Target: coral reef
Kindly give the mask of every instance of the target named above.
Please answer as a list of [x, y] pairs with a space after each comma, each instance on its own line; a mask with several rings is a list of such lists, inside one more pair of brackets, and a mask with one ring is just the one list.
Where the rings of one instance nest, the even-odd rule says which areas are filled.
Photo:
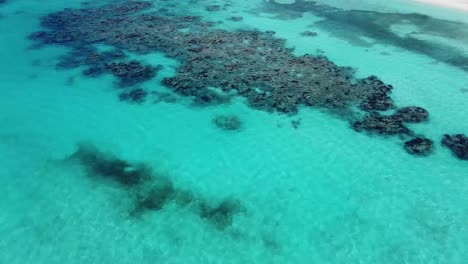
[[[244, 30], [230, 31], [212, 28], [213, 22], [202, 21], [201, 17], [174, 15], [169, 12], [151, 11], [152, 4], [144, 1], [130, 1], [82, 9], [68, 9], [48, 15], [42, 19], [41, 25], [45, 30], [31, 34], [30, 38], [43, 44], [64, 45], [71, 48], [70, 54], [78, 52], [84, 55], [69, 61], [68, 65], [91, 64], [91, 68], [83, 73], [93, 76], [108, 72], [114, 75], [120, 80], [120, 86], [130, 86], [153, 78], [161, 66], [155, 67], [144, 65], [137, 61], [123, 62], [121, 51], [143, 54], [154, 52], [163, 52], [167, 57], [176, 59], [180, 62], [175, 75], [162, 80], [163, 84], [178, 94], [192, 97], [195, 105], [208, 105], [228, 102], [232, 93], [245, 98], [251, 107], [262, 110], [294, 114], [300, 105], [325, 109], [353, 122], [352, 125], [357, 131], [368, 130], [384, 135], [413, 134], [403, 123], [423, 120], [424, 112], [421, 108], [415, 107], [399, 109], [394, 104], [390, 94], [393, 87], [385, 83], [375, 76], [358, 79], [354, 78], [354, 69], [338, 66], [325, 57], [308, 55], [296, 56], [291, 48], [286, 48], [286, 40], [275, 37], [273, 31]], [[99, 55], [89, 57], [89, 50], [96, 44], [105, 45], [116, 49], [104, 63], [95, 63], [93, 59]], [[136, 98], [138, 102], [145, 94], [141, 92], [134, 92], [134, 98], [129, 92], [121, 95], [123, 99]], [[389, 117], [374, 112], [391, 110], [395, 109], [398, 113]], [[355, 116], [362, 113], [356, 110], [356, 106], [368, 114], [361, 120], [355, 122]], [[214, 11], [224, 7], [214, 6], [208, 8]]]
[[441, 140], [442, 145], [443, 145], [450, 149], [455, 156], [462, 160], [468, 160], [468, 138], [467, 136], [463, 134], [459, 134], [451, 135], [446, 134], [445, 136], [444, 134], [442, 141]]
[[[353, 70], [346, 67], [339, 67], [324, 57], [317, 57], [306, 55], [298, 57], [293, 54], [293, 50], [285, 47], [285, 40], [273, 37], [272, 32], [260, 32], [255, 30], [230, 32], [225, 30], [211, 29], [212, 23], [201, 21], [200, 17], [162, 15], [158, 13], [147, 13], [136, 15], [139, 11], [150, 8], [151, 4], [147, 2], [129, 2], [124, 4], [112, 4], [97, 8], [69, 9], [52, 14], [42, 19], [41, 25], [47, 30], [32, 34], [31, 38], [46, 44], [54, 44], [83, 47], [98, 43], [141, 54], [157, 51], [164, 52], [167, 56], [180, 60], [181, 64], [174, 77], [164, 79], [163, 83], [181, 95], [194, 96], [200, 101], [211, 100], [206, 91], [210, 87], [217, 87], [224, 91], [235, 90], [240, 95], [247, 98], [249, 103], [253, 107], [270, 111], [295, 112], [299, 104], [333, 109], [350, 107], [378, 92], [389, 93], [380, 89], [383, 83], [377, 79], [372, 82], [364, 80], [353, 81]], [[190, 32], [180, 31], [188, 28]], [[134, 67], [145, 72], [141, 67]]]
[[238, 200], [227, 198], [217, 202], [208, 201], [204, 198], [195, 196], [189, 191], [175, 187], [171, 179], [164, 175], [155, 173], [149, 166], [143, 163], [134, 163], [123, 160], [113, 155], [105, 153], [93, 146], [88, 144], [80, 144], [77, 150], [67, 160], [77, 162], [83, 166], [90, 178], [123, 187], [130, 197], [133, 197], [133, 206], [130, 211], [130, 216], [138, 217], [147, 212], [163, 210], [166, 204], [174, 202], [180, 206], [189, 206], [196, 215], [210, 223], [219, 230], [223, 230], [231, 226], [234, 216], [244, 211], [243, 207]]
[[417, 137], [415, 138], [404, 142], [404, 149], [410, 154], [420, 156], [426, 156], [430, 154], [432, 152], [433, 148], [433, 141], [429, 139], [425, 138]]
[[240, 120], [237, 116], [233, 115], [217, 115], [213, 120], [213, 124], [214, 124], [219, 128], [223, 130], [228, 130], [233, 131], [242, 129], [241, 128], [242, 124]]

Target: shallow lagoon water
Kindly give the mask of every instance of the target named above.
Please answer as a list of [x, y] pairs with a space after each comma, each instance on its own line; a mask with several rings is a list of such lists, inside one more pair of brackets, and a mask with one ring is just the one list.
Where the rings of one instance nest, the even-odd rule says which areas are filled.
[[[430, 157], [415, 157], [404, 152], [399, 139], [357, 133], [350, 128], [348, 122], [319, 109], [303, 107], [294, 115], [267, 112], [250, 108], [242, 98], [235, 98], [231, 103], [201, 107], [193, 106], [189, 98], [181, 97], [174, 103], [152, 103], [151, 98], [142, 104], [121, 103], [116, 95], [114, 77], [106, 75], [98, 78], [82, 77], [81, 69], [57, 70], [55, 64], [67, 48], [50, 46], [32, 50], [28, 34], [38, 30], [40, 17], [67, 7], [79, 8], [80, 1], [50, 1], [46, 5], [32, 1], [10, 1], [0, 7], [0, 55], [0, 81], [2, 94], [0, 105], [0, 186], [2, 193], [0, 223], [0, 263], [9, 263], [378, 263], [463, 263], [468, 257], [468, 205], [468, 163], [457, 159], [439, 143], [443, 134], [468, 133], [466, 102], [467, 71], [437, 61], [429, 56], [377, 41], [371, 46], [356, 45], [325, 28], [312, 26], [324, 17], [309, 12], [292, 19], [282, 19], [263, 9], [262, 1], [234, 3], [225, 11], [207, 12], [205, 6], [225, 3], [212, 1], [184, 2], [175, 8], [201, 16], [208, 21], [225, 21], [217, 27], [233, 30], [237, 28], [276, 31], [276, 36], [287, 39], [287, 46], [295, 48], [295, 54], [316, 53], [318, 48], [335, 64], [356, 68], [357, 76], [375, 75], [394, 86], [392, 97], [398, 105], [418, 105], [430, 110], [430, 121], [410, 127], [435, 141], [435, 151]], [[169, 203], [161, 210], [147, 213], [139, 218], [128, 217], [132, 201], [125, 189], [89, 178], [81, 166], [65, 160], [85, 141], [128, 162], [143, 162], [170, 178], [176, 187], [193, 192], [197, 197], [215, 204], [227, 198], [239, 200], [243, 207], [242, 213], [234, 215], [232, 225], [222, 230], [201, 218], [189, 208]], [[178, 62], [161, 54], [151, 54], [140, 58], [148, 63], [166, 66], [155, 78], [141, 85], [148, 90], [167, 91], [160, 83], [163, 77], [174, 75]], [[243, 121], [240, 131], [224, 131], [213, 125], [213, 116], [235, 114]], [[372, 3], [360, 2], [358, 8], [387, 12], [406, 8], [400, 6], [374, 7]], [[466, 52], [466, 44], [452, 39], [443, 40]], [[426, 8], [424, 14], [441, 17], [440, 11]], [[306, 30], [318, 32], [314, 38], [300, 36]], [[225, 20], [232, 15], [244, 17], [239, 23]], [[301, 120], [298, 129], [290, 125], [293, 120]], [[396, 28], [406, 34], [405, 28]]]

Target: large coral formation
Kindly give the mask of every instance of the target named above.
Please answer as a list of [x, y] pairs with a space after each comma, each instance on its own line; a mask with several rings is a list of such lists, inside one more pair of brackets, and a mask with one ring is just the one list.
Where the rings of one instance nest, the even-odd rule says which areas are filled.
[[80, 144], [76, 152], [71, 155], [68, 160], [75, 161], [82, 165], [85, 169], [88, 176], [92, 179], [106, 183], [113, 184], [123, 187], [134, 200], [134, 205], [130, 212], [130, 216], [139, 216], [145, 212], [162, 210], [166, 204], [174, 202], [181, 206], [189, 206], [196, 215], [212, 224], [219, 230], [223, 230], [231, 225], [235, 215], [243, 211], [241, 204], [236, 199], [225, 199], [219, 202], [213, 202], [191, 194], [191, 192], [175, 187], [171, 179], [167, 176], [155, 173], [147, 164], [129, 162], [112, 155], [103, 152], [91, 145], [87, 144]]
[[[110, 54], [118, 59], [121, 50], [141, 54], [146, 54], [157, 51], [181, 62], [174, 76], [163, 79], [162, 83], [181, 95], [194, 97], [194, 102], [198, 104], [214, 104], [226, 102], [229, 98], [226, 94], [233, 92], [245, 98], [250, 106], [258, 109], [288, 113], [295, 113], [300, 105], [330, 110], [353, 122], [353, 127], [357, 130], [366, 130], [388, 135], [405, 134], [413, 134], [403, 122], [416, 122], [427, 119], [426, 111], [421, 108], [404, 108], [399, 110], [390, 97], [392, 86], [384, 83], [375, 76], [360, 79], [356, 79], [351, 68], [338, 66], [323, 56], [302, 55], [295, 56], [292, 49], [286, 47], [286, 40], [275, 37], [273, 31], [263, 32], [255, 30], [228, 31], [212, 28], [213, 23], [204, 21], [198, 16], [171, 15], [169, 11], [160, 12], [151, 10], [152, 4], [148, 2], [132, 1], [98, 7], [79, 9], [67, 9], [44, 17], [41, 24], [46, 30], [32, 34], [31, 38], [45, 44], [65, 45], [72, 48], [71, 52], [90, 49], [97, 43], [118, 49]], [[121, 62], [112, 60], [91, 69], [86, 74], [96, 75], [104, 71], [113, 74], [120, 79], [121, 86], [131, 85], [152, 78], [157, 68], [142, 65], [135, 61]], [[355, 121], [356, 106], [369, 114], [359, 121]], [[387, 117], [374, 112], [396, 109], [396, 114]], [[121, 98], [133, 98], [129, 93], [124, 93]]]
[[386, 94], [390, 89], [382, 90], [383, 83], [375, 77], [354, 82], [351, 68], [339, 67], [324, 57], [317, 57], [306, 55], [298, 57], [293, 55], [292, 50], [285, 47], [285, 40], [274, 37], [271, 33], [261, 32], [252, 30], [231, 32], [223, 30], [211, 29], [211, 23], [202, 21], [199, 17], [163, 15], [156, 13], [135, 14], [139, 11], [151, 8], [151, 4], [147, 2], [129, 2], [124, 4], [113, 4], [97, 8], [77, 9], [69, 9], [49, 15], [42, 20], [42, 26], [48, 30], [35, 33], [31, 37], [47, 44], [57, 44], [75, 47], [85, 47], [94, 44], [102, 44], [133, 52], [144, 54], [156, 51], [164, 52], [168, 56], [180, 60], [181, 64], [174, 77], [166, 78], [163, 83], [181, 94], [199, 97], [202, 90], [212, 87], [218, 87], [225, 91], [236, 90], [238, 94], [247, 98], [251, 106], [262, 109], [286, 112], [295, 112], [299, 103], [316, 107], [335, 108], [347, 108], [377, 94]]

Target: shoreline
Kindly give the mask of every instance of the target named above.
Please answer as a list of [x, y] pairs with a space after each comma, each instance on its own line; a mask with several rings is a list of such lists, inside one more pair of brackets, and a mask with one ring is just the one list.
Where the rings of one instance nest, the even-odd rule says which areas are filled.
[[435, 6], [439, 6], [457, 10], [462, 11], [468, 12], [468, 0], [412, 0], [423, 4], [427, 4]]

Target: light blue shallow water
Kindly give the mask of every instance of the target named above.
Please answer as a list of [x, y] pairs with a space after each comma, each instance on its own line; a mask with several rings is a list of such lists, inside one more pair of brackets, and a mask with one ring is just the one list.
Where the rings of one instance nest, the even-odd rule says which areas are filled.
[[[468, 133], [468, 75], [462, 66], [440, 62], [440, 54], [419, 52], [399, 42], [359, 35], [365, 45], [339, 30], [313, 23], [329, 19], [322, 13], [293, 9], [286, 4], [279, 9], [265, 9], [263, 1], [235, 1], [225, 10], [209, 13], [204, 7], [228, 1], [156, 1], [185, 14], [198, 15], [209, 21], [224, 21], [216, 27], [229, 30], [244, 29], [274, 30], [298, 56], [306, 53], [317, 54], [318, 49], [337, 65], [354, 67], [358, 77], [375, 75], [394, 86], [392, 97], [397, 105], [419, 105], [430, 111], [429, 122], [409, 126], [417, 133], [422, 133], [435, 141], [435, 152], [427, 157], [414, 157], [402, 150], [402, 141], [395, 137], [382, 137], [353, 131], [346, 120], [319, 109], [303, 107], [294, 115], [268, 112], [250, 108], [240, 96], [227, 104], [198, 107], [192, 105], [189, 98], [181, 97], [175, 102], [132, 104], [119, 101], [114, 86], [116, 81], [110, 74], [97, 78], [83, 77], [82, 69], [57, 70], [55, 65], [67, 49], [59, 46], [31, 47], [34, 43], [26, 37], [38, 30], [41, 17], [64, 8], [79, 8], [82, 1], [31, 1], [7, 0], [0, 8], [0, 191], [0, 263], [328, 263], [466, 263], [468, 256], [468, 162], [458, 159], [439, 142], [443, 134]], [[66, 161], [80, 142], [87, 142], [130, 163], [144, 163], [171, 180], [176, 189], [189, 190], [202, 203], [217, 204], [225, 199], [234, 199], [242, 205], [241, 212], [234, 214], [228, 227], [220, 228], [198, 215], [196, 210], [169, 202], [161, 210], [148, 212], [137, 218], [128, 215], [133, 200], [127, 191], [112, 184], [90, 178], [80, 164]], [[435, 9], [401, 1], [384, 4], [373, 1], [354, 1], [355, 8], [371, 12], [402, 13], [420, 12], [434, 19], [436, 26], [451, 19], [465, 25], [467, 15], [454, 11]], [[403, 20], [389, 27], [396, 36], [410, 36], [459, 51], [459, 55], [468, 56], [468, 37], [462, 29], [451, 34], [438, 36]], [[156, 77], [142, 85], [146, 90], [167, 91], [160, 81], [165, 77], [174, 75], [179, 63], [159, 52], [134, 57], [149, 64], [165, 66]], [[213, 125], [212, 118], [220, 114], [237, 115], [243, 126], [239, 131], [224, 131]], [[344, 0], [328, 2], [333, 8], [352, 9]], [[318, 33], [315, 38], [300, 36], [307, 29]], [[229, 21], [230, 16], [243, 16], [242, 22]], [[301, 124], [295, 129], [290, 122], [298, 120]], [[350, 34], [355, 36], [363, 33], [357, 29]]]

